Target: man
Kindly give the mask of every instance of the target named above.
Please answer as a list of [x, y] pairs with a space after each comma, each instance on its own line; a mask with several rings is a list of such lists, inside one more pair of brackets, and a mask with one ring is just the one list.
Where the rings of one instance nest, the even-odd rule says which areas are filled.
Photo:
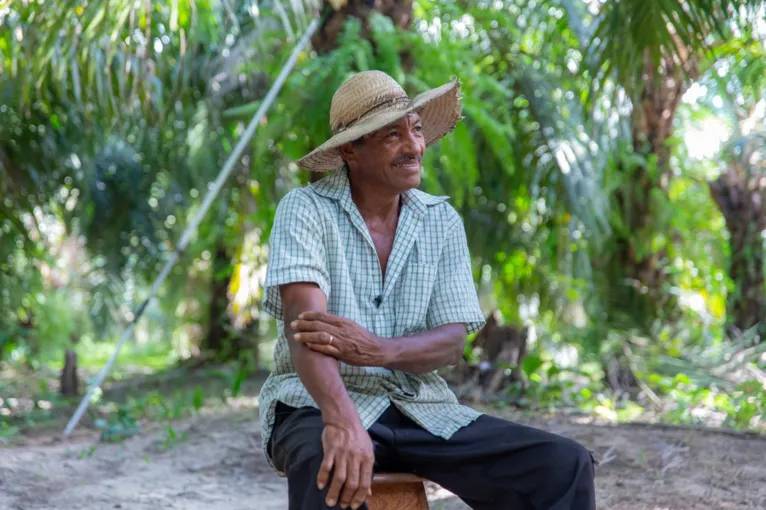
[[436, 370], [460, 360], [466, 336], [484, 324], [471, 274], [470, 259], [462, 220], [446, 199], [418, 191], [423, 151], [454, 128], [461, 115], [458, 84], [456, 80], [410, 100], [402, 88], [387, 74], [375, 71], [356, 74], [341, 85], [331, 101], [330, 122], [334, 136], [299, 162], [306, 169], [332, 172], [320, 181], [288, 193], [278, 205], [270, 241], [270, 254], [265, 286], [264, 308], [278, 319], [280, 333], [275, 352], [275, 368], [261, 390], [260, 407], [263, 447], [273, 467], [288, 478], [289, 509], [365, 508], [374, 471], [413, 472], [453, 492], [474, 509], [595, 509], [592, 458], [587, 450], [572, 440], [482, 414], [459, 403]]

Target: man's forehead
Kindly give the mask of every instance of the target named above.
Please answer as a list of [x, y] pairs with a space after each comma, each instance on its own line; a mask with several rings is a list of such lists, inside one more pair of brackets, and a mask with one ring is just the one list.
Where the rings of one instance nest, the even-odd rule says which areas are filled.
[[409, 112], [406, 116], [391, 123], [383, 127], [376, 131], [377, 132], [383, 131], [392, 127], [402, 124], [407, 123], [407, 121], [413, 122], [417, 122], [421, 120], [420, 115], [416, 112]]

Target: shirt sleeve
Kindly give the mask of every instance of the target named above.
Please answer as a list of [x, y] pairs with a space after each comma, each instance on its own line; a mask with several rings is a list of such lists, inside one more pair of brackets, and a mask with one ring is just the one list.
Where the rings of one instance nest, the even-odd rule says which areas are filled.
[[277, 208], [269, 241], [269, 254], [264, 286], [264, 310], [279, 320], [283, 319], [283, 313], [279, 285], [300, 282], [314, 282], [329, 298], [330, 286], [323, 237], [323, 231], [316, 206], [310, 198], [306, 197], [302, 189], [294, 189], [284, 196]]
[[465, 323], [469, 334], [479, 330], [485, 324], [486, 320], [481, 310], [471, 271], [471, 262], [464, 227], [462, 221], [455, 211], [456, 220], [447, 237], [438, 265], [436, 278], [426, 318], [428, 330], [449, 323]]

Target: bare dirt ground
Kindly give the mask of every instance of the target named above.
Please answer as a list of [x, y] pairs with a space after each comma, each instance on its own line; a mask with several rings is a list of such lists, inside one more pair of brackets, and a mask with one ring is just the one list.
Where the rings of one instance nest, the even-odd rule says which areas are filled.
[[[172, 509], [282, 510], [287, 508], [286, 482], [271, 472], [259, 446], [257, 408], [204, 412], [195, 417], [172, 423], [172, 432], [167, 425], [155, 424], [122, 443], [112, 444], [99, 443], [95, 433], [82, 429], [69, 442], [48, 436], [27, 439], [20, 445], [0, 448], [0, 509], [27, 510], [123, 509], [140, 510]], [[758, 437], [742, 437], [707, 431], [645, 427], [628, 425], [610, 426], [578, 423], [565, 419], [528, 421], [523, 421], [574, 438], [596, 452], [602, 463], [597, 472], [598, 508], [616, 510], [641, 510], [766, 509], [766, 440]], [[467, 509], [458, 499], [435, 487], [429, 487], [432, 508], [442, 510]]]

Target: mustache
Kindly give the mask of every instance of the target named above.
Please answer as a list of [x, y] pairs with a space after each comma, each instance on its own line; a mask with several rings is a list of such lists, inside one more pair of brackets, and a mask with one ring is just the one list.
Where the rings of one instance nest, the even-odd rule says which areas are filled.
[[392, 164], [395, 165], [399, 165], [413, 161], [420, 163], [421, 163], [422, 157], [410, 156], [401, 156], [397, 158], [396, 158]]

